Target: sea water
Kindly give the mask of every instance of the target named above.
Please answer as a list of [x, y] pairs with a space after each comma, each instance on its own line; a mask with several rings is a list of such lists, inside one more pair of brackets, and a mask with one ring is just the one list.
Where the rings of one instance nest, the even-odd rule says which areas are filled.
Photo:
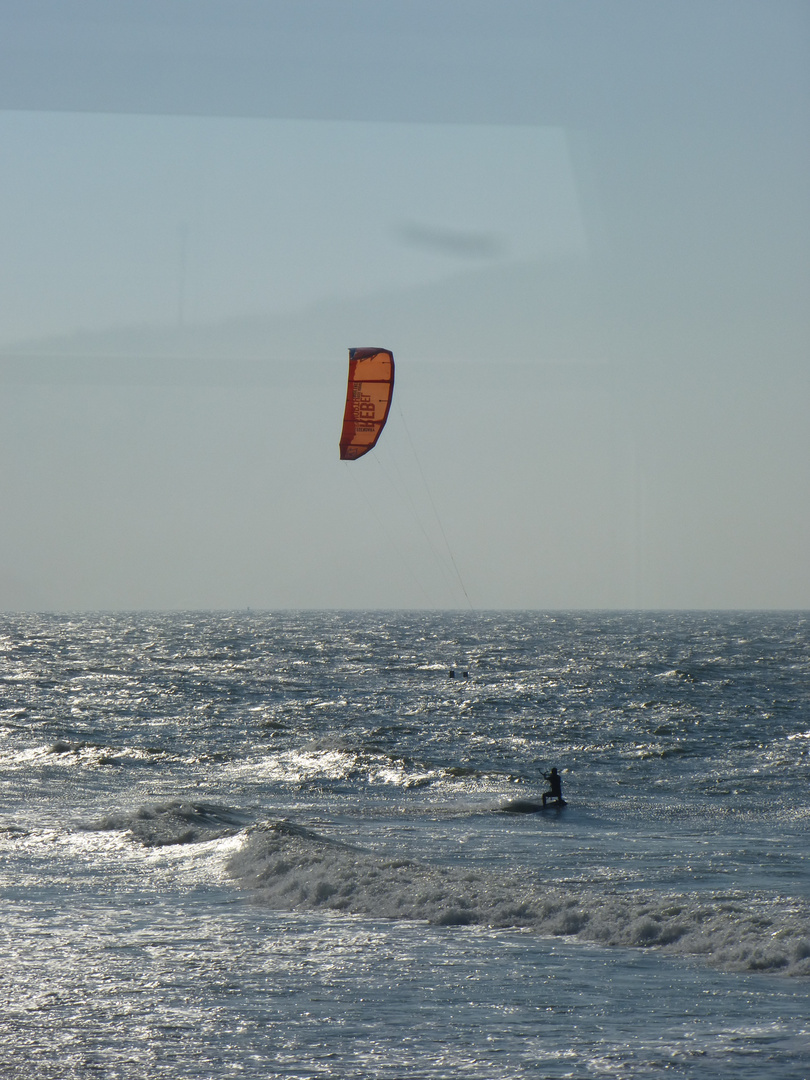
[[[12, 615], [0, 616], [0, 936], [0, 1075], [13, 1078], [312, 1077], [425, 1078], [683, 1077], [794, 1080], [810, 1076], [810, 915], [808, 859], [810, 720], [808, 617], [800, 613], [247, 613]], [[561, 770], [566, 807], [527, 814], [504, 811], [510, 802], [537, 799], [552, 765]]]

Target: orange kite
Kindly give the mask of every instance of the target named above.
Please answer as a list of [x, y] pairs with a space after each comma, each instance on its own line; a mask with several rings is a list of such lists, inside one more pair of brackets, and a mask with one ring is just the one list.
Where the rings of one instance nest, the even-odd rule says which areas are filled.
[[355, 460], [367, 453], [374, 447], [388, 418], [393, 393], [394, 377], [394, 355], [388, 350], [377, 348], [351, 348], [349, 352], [349, 368], [347, 392], [340, 446], [340, 460]]

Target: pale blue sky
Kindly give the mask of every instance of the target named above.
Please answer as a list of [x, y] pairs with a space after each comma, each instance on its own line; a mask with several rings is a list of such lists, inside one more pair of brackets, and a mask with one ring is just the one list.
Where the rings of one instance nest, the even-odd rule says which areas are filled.
[[221, 320], [299, 310], [327, 298], [355, 298], [450, 278], [463, 266], [583, 259], [588, 248], [565, 130], [525, 126], [372, 123], [8, 112], [0, 114], [0, 136], [5, 158], [0, 233], [3, 248], [4, 348], [28, 339], [129, 325]]
[[[810, 11], [804, 3], [648, 0], [294, 2], [7, 0], [0, 10], [0, 501], [0, 609], [279, 607], [607, 607], [809, 607], [810, 601], [810, 375], [808, 370]], [[336, 458], [349, 346], [390, 347], [397, 358], [397, 394], [389, 425], [373, 454], [354, 464]]]

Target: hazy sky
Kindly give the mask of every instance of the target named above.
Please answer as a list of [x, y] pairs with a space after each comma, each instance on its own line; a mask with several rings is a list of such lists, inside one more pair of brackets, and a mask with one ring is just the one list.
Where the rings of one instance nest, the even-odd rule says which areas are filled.
[[[799, 2], [577, 2], [332, 2], [4, 0], [0, 16], [0, 609], [387, 607], [809, 607], [810, 603], [810, 228], [810, 8]], [[338, 461], [348, 347], [390, 347], [398, 361], [395, 406], [376, 451], [356, 463]]]

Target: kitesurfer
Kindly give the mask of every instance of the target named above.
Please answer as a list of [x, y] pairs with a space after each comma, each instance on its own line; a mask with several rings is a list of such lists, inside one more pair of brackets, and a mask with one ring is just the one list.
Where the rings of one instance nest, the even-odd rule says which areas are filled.
[[548, 781], [550, 790], [543, 793], [542, 798], [543, 807], [545, 807], [548, 799], [553, 799], [562, 802], [561, 779], [556, 767], [553, 766], [549, 774], [544, 774], [544, 779]]

